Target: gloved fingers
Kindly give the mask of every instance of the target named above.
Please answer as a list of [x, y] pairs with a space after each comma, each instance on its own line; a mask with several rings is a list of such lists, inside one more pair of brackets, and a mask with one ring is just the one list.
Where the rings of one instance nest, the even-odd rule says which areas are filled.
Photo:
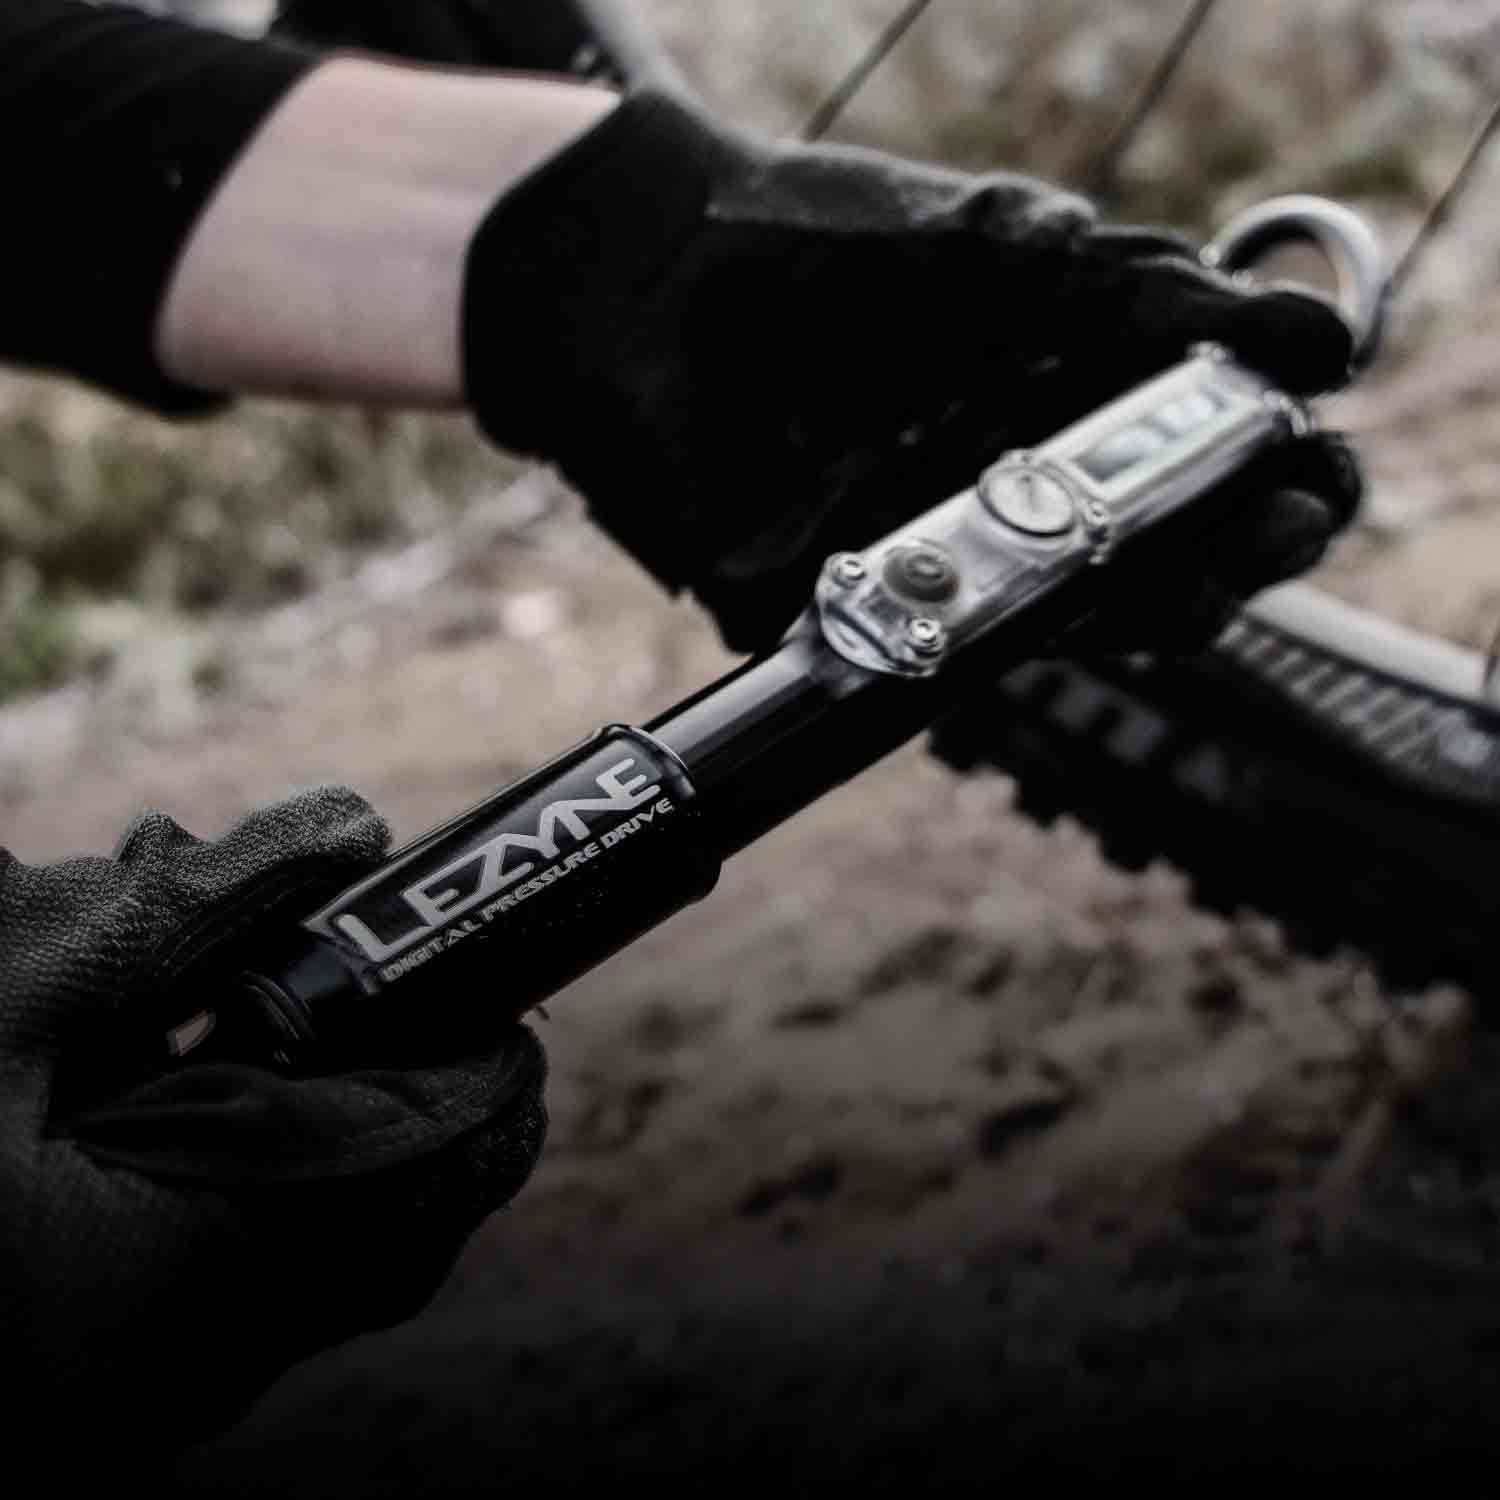
[[1101, 607], [1068, 641], [1069, 651], [1115, 654], [1156, 653], [1183, 655], [1206, 649], [1225, 627], [1238, 607], [1257, 592], [1312, 568], [1323, 558], [1337, 529], [1326, 504], [1318, 497], [1298, 491], [1277, 491], [1233, 517], [1195, 548], [1182, 548], [1175, 559], [1161, 559], [1159, 587], [1132, 590], [1124, 597], [1130, 601]]
[[1279, 489], [1253, 508], [1232, 516], [1212, 539], [1213, 559], [1210, 565], [1215, 578], [1229, 594], [1242, 600], [1259, 591], [1309, 570], [1321, 561], [1339, 528], [1326, 501], [1306, 491]]
[[1292, 395], [1312, 395], [1347, 384], [1354, 354], [1354, 337], [1341, 313], [1318, 293], [1277, 285], [1252, 288], [1176, 255], [1118, 259], [1109, 244], [1093, 241], [1079, 252], [1078, 293], [1099, 311], [1074, 321], [1086, 340], [1092, 323], [1095, 338], [1134, 341], [1148, 360], [1163, 366], [1181, 357], [1196, 342], [1211, 341], [1225, 344], [1246, 364]]
[[380, 1172], [333, 1181], [309, 1180], [228, 1194], [228, 1201], [242, 1208], [258, 1249], [251, 1271], [276, 1279], [283, 1290], [295, 1278], [296, 1302], [283, 1295], [261, 1301], [272, 1302], [300, 1348], [282, 1350], [282, 1363], [362, 1333], [416, 1315], [442, 1284], [464, 1244], [482, 1221], [522, 1191], [543, 1149], [547, 1118], [539, 1099], [525, 1097], [507, 1113], [457, 1137], [432, 1155], [395, 1164]]
[[547, 1069], [541, 1045], [528, 1028], [511, 1024], [482, 1052], [440, 1065], [365, 1070], [329, 1076], [293, 1077], [249, 1066], [218, 1064], [187, 1067], [162, 1075], [54, 1125], [96, 1162], [131, 1168], [156, 1180], [194, 1182], [221, 1188], [327, 1181], [382, 1174], [411, 1161], [428, 1162], [477, 1129], [502, 1130], [540, 1107]]
[[1271, 450], [1231, 483], [1244, 502], [1235, 506], [1207, 540], [1207, 566], [1217, 584], [1232, 598], [1241, 602], [1258, 591], [1296, 576], [1319, 564], [1337, 534], [1346, 527], [1359, 508], [1363, 492], [1362, 472], [1348, 441], [1340, 434], [1316, 434]]
[[296, 898], [306, 900], [354, 879], [382, 856], [389, 839], [388, 826], [363, 798], [347, 788], [334, 786], [312, 789], [253, 812], [217, 840], [198, 839], [161, 812], [149, 812], [139, 819], [122, 841], [116, 856], [140, 898], [164, 915], [160, 933], [141, 970], [142, 981], [157, 989], [172, 983], [210, 951], [232, 942]]
[[[97, 1098], [143, 1065], [141, 1007], [163, 1004], [193, 968], [211, 957], [226, 970], [242, 960], [238, 948], [291, 904], [296, 915], [366, 870], [386, 846], [387, 826], [362, 799], [344, 788], [321, 788], [252, 814], [219, 840], [201, 840], [161, 813], [146, 813], [126, 833], [114, 858], [82, 858], [44, 866], [7, 865], [0, 887], [0, 929], [24, 935], [24, 941], [0, 946], [0, 1002], [0, 1038], [9, 1052], [34, 1056], [54, 1107], [67, 1098]], [[214, 983], [205, 967], [193, 982]]]
[[708, 216], [718, 223], [848, 237], [942, 237], [958, 226], [1000, 244], [1025, 235], [1038, 245], [1062, 247], [1095, 222], [1095, 209], [1085, 198], [1024, 175], [1002, 171], [978, 175], [937, 167], [920, 167], [880, 151], [841, 145], [757, 149], [756, 143], [740, 138], [751, 149], [742, 168], [718, 184], [708, 203]]
[[1175, 256], [1192, 266], [1201, 265], [1199, 249], [1187, 236], [1166, 228], [1156, 226], [1103, 224], [1095, 228], [1090, 235], [1091, 244], [1113, 257], [1125, 261], [1139, 261], [1162, 256]]
[[[450, 1110], [443, 1132], [387, 1150], [365, 1134], [366, 1153], [349, 1164], [322, 1149], [329, 1176], [282, 1174], [257, 1168], [297, 1153], [302, 1143], [279, 1133], [306, 1121], [305, 1111], [232, 1134], [210, 1124], [225, 1172], [221, 1182], [210, 1160], [178, 1162], [159, 1142], [142, 1142], [122, 1128], [117, 1163], [108, 1154], [112, 1133], [102, 1121], [97, 1155], [85, 1141], [52, 1138], [41, 1144], [45, 1170], [17, 1220], [35, 1227], [35, 1263], [22, 1284], [37, 1291], [38, 1314], [28, 1374], [102, 1404], [123, 1430], [162, 1417], [161, 1402], [137, 1387], [167, 1369], [194, 1372], [170, 1405], [172, 1432], [182, 1442], [229, 1415], [292, 1363], [331, 1345], [415, 1314], [437, 1290], [474, 1228], [521, 1189], [541, 1154], [546, 1122], [538, 1078], [507, 1088], [503, 1079], [486, 1108]], [[205, 1118], [185, 1110], [162, 1127], [195, 1129]]]
[[347, 787], [327, 786], [301, 791], [281, 801], [253, 810], [217, 839], [203, 839], [187, 831], [165, 814], [151, 809], [139, 816], [122, 836], [112, 857], [146, 877], [155, 877], [165, 870], [180, 874], [185, 890], [199, 889], [215, 898], [224, 886], [246, 878], [254, 878], [280, 863], [310, 856], [361, 858], [382, 850], [389, 831], [365, 800]]
[[1257, 592], [1298, 575], [1317, 565], [1358, 507], [1362, 491], [1360, 468], [1346, 440], [1339, 434], [1317, 434], [1275, 448], [1228, 482], [1227, 513], [1209, 532], [1186, 533], [1152, 560], [1158, 586], [1147, 591], [1133, 586], [1103, 605], [1067, 637], [1066, 650], [1082, 653], [1191, 652], [1209, 646], [1238, 606]]
[[1223, 630], [1242, 601], [1214, 577], [1199, 574], [1179, 578], [1177, 587], [1140, 590], [1106, 602], [1059, 637], [1049, 655], [1081, 658], [1150, 655], [1191, 655], [1207, 648]]
[[1252, 493], [1294, 488], [1316, 496], [1328, 506], [1337, 528], [1345, 527], [1356, 517], [1364, 496], [1365, 484], [1362, 466], [1346, 435], [1338, 432], [1317, 432], [1269, 450], [1234, 481]]
[[1239, 304], [1224, 304], [1225, 319], [1218, 337], [1250, 367], [1260, 371], [1289, 394], [1310, 396], [1338, 390], [1350, 382], [1355, 353], [1353, 332], [1340, 311], [1319, 293], [1277, 284], [1243, 291]]

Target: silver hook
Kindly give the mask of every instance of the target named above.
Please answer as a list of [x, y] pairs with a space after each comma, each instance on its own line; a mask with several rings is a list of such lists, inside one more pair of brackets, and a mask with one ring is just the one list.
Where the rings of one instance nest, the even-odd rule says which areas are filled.
[[1391, 274], [1388, 257], [1374, 232], [1363, 218], [1341, 204], [1313, 195], [1292, 195], [1271, 199], [1234, 217], [1201, 254], [1204, 265], [1230, 273], [1246, 270], [1264, 254], [1286, 243], [1311, 243], [1323, 252], [1336, 272], [1339, 286], [1339, 306], [1354, 338], [1353, 372], [1363, 370], [1376, 355], [1384, 329], [1391, 292]]
[[1490, 706], [1500, 707], [1500, 624], [1498, 624], [1485, 657], [1481, 689], [1481, 696]]

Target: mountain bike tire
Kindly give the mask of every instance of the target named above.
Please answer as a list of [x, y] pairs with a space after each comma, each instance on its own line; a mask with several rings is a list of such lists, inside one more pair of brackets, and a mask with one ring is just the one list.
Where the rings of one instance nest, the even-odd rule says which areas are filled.
[[971, 705], [936, 728], [930, 744], [940, 760], [963, 772], [992, 769], [1015, 778], [1017, 808], [1044, 827], [1070, 815], [1094, 833], [1106, 858], [1129, 871], [1161, 859], [1188, 875], [1195, 902], [1220, 913], [1254, 910], [1281, 922], [1290, 947], [1317, 957], [1347, 944], [1367, 954], [1384, 981], [1398, 988], [1447, 979], [1484, 993], [1500, 978], [1500, 896], [1491, 877], [1494, 852], [1500, 845], [1500, 710], [1480, 692], [1485, 666], [1476, 654], [1397, 627], [1303, 585], [1288, 585], [1247, 606], [1210, 652], [1197, 658], [1034, 662], [1004, 676], [991, 702]]

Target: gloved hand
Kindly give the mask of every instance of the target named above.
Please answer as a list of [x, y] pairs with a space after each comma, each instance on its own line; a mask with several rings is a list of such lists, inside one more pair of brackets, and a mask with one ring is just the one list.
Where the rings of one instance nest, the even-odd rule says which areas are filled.
[[[1004, 449], [1036, 441], [1179, 358], [1197, 340], [1218, 339], [1294, 394], [1339, 384], [1352, 357], [1344, 322], [1319, 300], [1283, 290], [1251, 292], [1203, 270], [1180, 242], [1160, 234], [1098, 227], [1086, 202], [1033, 180], [999, 173], [978, 178], [839, 147], [772, 148], [729, 132], [674, 99], [644, 91], [502, 198], [473, 238], [463, 317], [467, 395], [482, 427], [500, 445], [557, 462], [607, 529], [668, 587], [690, 589], [714, 614], [728, 643], [747, 651], [769, 644], [810, 598], [818, 566], [831, 551], [859, 547], [970, 483]], [[1316, 442], [1291, 455], [1234, 530], [1203, 552], [1223, 563], [1222, 591], [1237, 596], [1313, 559], [1359, 499], [1354, 467]], [[1205, 567], [1197, 560], [1179, 583], [1187, 606]]]
[[532, 1033], [516, 1026], [497, 1027], [487, 1046], [452, 1058], [430, 1043], [422, 1063], [296, 1080], [249, 1065], [205, 1064], [145, 1075], [127, 1060], [140, 1055], [142, 1020], [171, 989], [213, 1006], [216, 972], [230, 970], [260, 922], [295, 915], [366, 870], [386, 845], [386, 826], [354, 793], [324, 788], [254, 814], [218, 841], [200, 841], [158, 813], [140, 819], [115, 857], [28, 868], [0, 850], [0, 1367], [4, 1366], [8, 1431], [21, 1442], [66, 1434], [47, 1468], [92, 1455], [107, 1463], [184, 1446], [226, 1420], [290, 1364], [331, 1344], [414, 1313], [440, 1283], [470, 1230], [521, 1187], [542, 1148], [544, 1058]]

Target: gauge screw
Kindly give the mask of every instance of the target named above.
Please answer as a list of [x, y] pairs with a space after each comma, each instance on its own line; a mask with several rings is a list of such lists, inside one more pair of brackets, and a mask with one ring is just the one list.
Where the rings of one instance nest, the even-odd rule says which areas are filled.
[[1029, 457], [1019, 456], [1010, 460], [1003, 460], [984, 475], [980, 482], [979, 493], [990, 513], [1003, 523], [1026, 536], [1049, 539], [1066, 535], [1075, 525], [1075, 501], [1067, 486], [1054, 475], [1034, 467]]
[[939, 654], [945, 649], [947, 642], [946, 632], [941, 622], [931, 617], [919, 616], [911, 619], [906, 628], [907, 640], [916, 652], [924, 656], [933, 656]]
[[863, 582], [867, 576], [867, 568], [861, 559], [853, 553], [843, 553], [835, 555], [828, 563], [828, 572], [831, 579], [837, 584], [846, 588], [853, 588]]

